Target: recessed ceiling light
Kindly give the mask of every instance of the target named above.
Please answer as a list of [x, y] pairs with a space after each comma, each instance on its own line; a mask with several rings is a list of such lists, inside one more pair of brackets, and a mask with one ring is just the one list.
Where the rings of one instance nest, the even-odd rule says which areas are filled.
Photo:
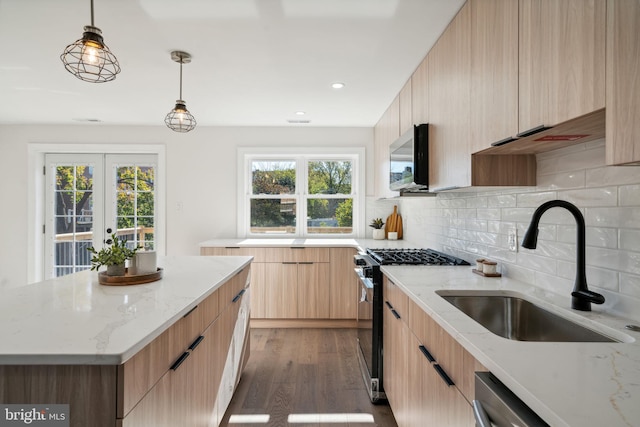
[[306, 114], [306, 112], [304, 111], [296, 111], [296, 113], [295, 114], [299, 116], [302, 116]]
[[336, 83], [332, 83], [331, 87], [335, 89], [341, 89], [345, 87], [345, 84], [341, 82], [334, 82]]

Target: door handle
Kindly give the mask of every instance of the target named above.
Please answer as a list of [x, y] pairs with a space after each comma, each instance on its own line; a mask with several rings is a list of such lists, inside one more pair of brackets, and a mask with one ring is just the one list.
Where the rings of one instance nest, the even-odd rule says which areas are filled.
[[473, 408], [474, 417], [477, 423], [477, 427], [492, 427], [492, 424], [485, 410], [482, 405], [482, 403], [478, 400], [473, 400], [472, 404]]

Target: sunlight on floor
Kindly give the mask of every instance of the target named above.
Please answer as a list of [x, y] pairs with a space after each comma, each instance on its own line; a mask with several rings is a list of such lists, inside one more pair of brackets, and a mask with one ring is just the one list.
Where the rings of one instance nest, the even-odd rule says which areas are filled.
[[231, 424], [261, 424], [268, 423], [270, 419], [270, 414], [235, 414], [230, 416], [228, 423]]
[[[374, 423], [374, 418], [372, 414], [362, 413], [329, 413], [327, 414], [290, 414], [287, 421], [291, 424], [320, 423]], [[230, 416], [228, 424], [265, 424], [269, 422], [270, 418], [270, 414], [235, 414]]]
[[374, 418], [372, 414], [360, 413], [336, 413], [332, 414], [290, 414], [287, 421], [292, 424], [299, 423], [374, 423]]

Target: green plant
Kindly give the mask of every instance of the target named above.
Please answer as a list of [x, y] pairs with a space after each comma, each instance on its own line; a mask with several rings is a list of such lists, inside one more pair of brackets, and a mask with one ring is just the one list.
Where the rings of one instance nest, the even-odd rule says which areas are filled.
[[369, 226], [375, 229], [381, 229], [384, 225], [384, 223], [381, 218], [374, 218]]
[[124, 264], [126, 260], [132, 258], [140, 247], [130, 249], [126, 246], [126, 242], [117, 238], [115, 233], [110, 236], [112, 237], [105, 242], [111, 246], [103, 248], [98, 251], [92, 246], [86, 249], [93, 254], [91, 260], [92, 266], [91, 270], [97, 270], [102, 266], [119, 265]]

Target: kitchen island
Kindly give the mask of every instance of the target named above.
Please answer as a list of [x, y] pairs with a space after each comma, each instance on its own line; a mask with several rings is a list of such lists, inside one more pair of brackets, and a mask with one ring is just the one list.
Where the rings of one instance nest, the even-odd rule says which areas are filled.
[[163, 269], [163, 278], [157, 282], [128, 286], [105, 286], [99, 284], [97, 272], [86, 271], [4, 291], [0, 304], [0, 403], [33, 404], [70, 404], [70, 426], [126, 426], [161, 425], [160, 420], [168, 425], [201, 425], [195, 420], [207, 417], [214, 426], [223, 415], [248, 354], [249, 284], [251, 257], [194, 257], [163, 257], [158, 263]]

